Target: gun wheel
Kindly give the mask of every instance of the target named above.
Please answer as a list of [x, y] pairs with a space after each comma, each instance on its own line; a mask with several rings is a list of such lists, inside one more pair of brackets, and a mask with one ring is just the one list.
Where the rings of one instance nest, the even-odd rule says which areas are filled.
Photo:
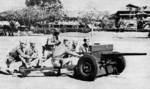
[[[126, 61], [124, 57], [122, 56], [115, 56], [113, 60], [117, 63], [113, 66], [116, 68], [116, 72], [119, 72], [116, 74], [119, 74], [123, 72], [126, 66]], [[115, 52], [113, 53], [117, 53], [119, 52]]]
[[97, 60], [94, 56], [88, 55], [83, 55], [85, 56], [81, 57], [78, 63], [77, 67], [77, 71], [80, 78], [87, 81], [94, 81], [97, 75], [98, 71], [98, 64]]

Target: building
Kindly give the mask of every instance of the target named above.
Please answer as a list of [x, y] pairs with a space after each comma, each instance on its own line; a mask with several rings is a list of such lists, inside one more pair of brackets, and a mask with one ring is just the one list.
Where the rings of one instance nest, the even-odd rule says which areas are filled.
[[116, 26], [120, 25], [120, 22], [123, 22], [124, 25], [126, 25], [125, 28], [128, 29], [128, 27], [134, 28], [135, 30], [140, 29], [144, 29], [146, 25], [146, 22], [150, 21], [150, 6], [137, 6], [132, 4], [128, 4], [128, 5], [125, 6], [127, 7], [121, 7], [120, 10], [117, 11], [115, 15], [116, 19], [115, 17], [116, 21]]
[[125, 6], [127, 7], [121, 7], [120, 10], [117, 11], [116, 15], [118, 18], [119, 19], [140, 19], [144, 17], [145, 18], [150, 17], [150, 7], [148, 6], [141, 6], [143, 7], [132, 5], [134, 4], [129, 4], [127, 5]]

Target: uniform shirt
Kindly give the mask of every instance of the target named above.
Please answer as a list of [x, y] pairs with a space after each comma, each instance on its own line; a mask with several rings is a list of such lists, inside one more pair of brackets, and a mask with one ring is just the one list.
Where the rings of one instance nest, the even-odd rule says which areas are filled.
[[38, 55], [38, 50], [37, 52], [36, 48], [28, 47], [26, 51], [25, 52], [26, 55], [33, 56], [31, 55], [36, 54], [37, 57]]
[[52, 52], [54, 59], [55, 57], [59, 57], [63, 58], [63, 57], [67, 52], [68, 54], [69, 48], [67, 47], [63, 44], [62, 44], [58, 46], [54, 49], [53, 54]]
[[79, 52], [84, 53], [88, 53], [89, 51], [89, 47], [84, 46], [84, 43], [81, 47], [80, 45]]
[[71, 46], [71, 51], [76, 52], [76, 47], [78, 46], [72, 45]]
[[48, 38], [46, 44], [47, 45], [53, 45], [58, 46], [61, 42], [58, 40], [55, 41], [52, 37], [52, 39]]
[[19, 47], [21, 46], [19, 45], [16, 47], [10, 52], [9, 53], [10, 56], [16, 58], [14, 57], [19, 57], [19, 55], [24, 58], [27, 58], [29, 56], [25, 55], [23, 48]]

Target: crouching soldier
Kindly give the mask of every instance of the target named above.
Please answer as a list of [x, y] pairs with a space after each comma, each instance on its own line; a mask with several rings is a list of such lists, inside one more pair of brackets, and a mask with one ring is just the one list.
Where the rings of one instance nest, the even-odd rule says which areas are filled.
[[[61, 45], [57, 46], [53, 52], [52, 61], [52, 63], [54, 67], [58, 67], [58, 68], [63, 66], [69, 62], [72, 61], [79, 59], [79, 57], [82, 57], [80, 55], [75, 52], [71, 51], [71, 49], [69, 47], [69, 41], [66, 39], [64, 39], [63, 43]], [[66, 54], [72, 55], [72, 57], [66, 58], [64, 58], [65, 53]]]
[[25, 67], [29, 67], [29, 65], [26, 61], [25, 59], [30, 59], [34, 57], [30, 57], [30, 56], [25, 54], [24, 51], [25, 48], [27, 44], [27, 41], [25, 40], [21, 40], [19, 45], [16, 47], [10, 52], [9, 53], [9, 54], [6, 59], [7, 69], [8, 67], [7, 71], [11, 74], [13, 74], [14, 70], [15, 70], [13, 66], [10, 65], [14, 64], [18, 62], [23, 62], [21, 63], [25, 64]]
[[25, 52], [25, 54], [31, 57], [33, 57], [28, 59], [27, 57], [26, 61], [30, 66], [31, 67], [40, 67], [40, 65], [38, 64], [40, 61], [38, 57], [38, 52], [36, 48], [35, 47], [35, 42], [34, 41], [30, 41], [30, 45]]

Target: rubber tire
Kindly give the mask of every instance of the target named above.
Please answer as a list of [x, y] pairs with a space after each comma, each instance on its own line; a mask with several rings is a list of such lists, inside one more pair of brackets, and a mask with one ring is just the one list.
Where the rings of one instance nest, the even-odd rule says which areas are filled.
[[[122, 73], [124, 70], [126, 66], [126, 61], [124, 57], [122, 56], [115, 56], [113, 60], [117, 63], [115, 66], [117, 69], [118, 73]], [[113, 52], [116, 53], [120, 53], [118, 52]]]
[[[98, 60], [96, 59], [97, 58], [91, 55], [85, 54], [87, 55], [82, 56], [79, 60], [77, 66], [77, 74], [78, 72], [77, 76], [78, 75], [80, 79], [87, 81], [94, 81], [97, 76], [98, 72]], [[88, 74], [84, 72], [82, 66], [83, 68], [84, 63], [89, 63], [91, 66], [91, 70], [93, 70], [89, 73]]]
[[73, 72], [74, 70], [73, 77], [78, 79], [79, 75], [78, 74], [77, 65], [75, 68], [74, 66]]

